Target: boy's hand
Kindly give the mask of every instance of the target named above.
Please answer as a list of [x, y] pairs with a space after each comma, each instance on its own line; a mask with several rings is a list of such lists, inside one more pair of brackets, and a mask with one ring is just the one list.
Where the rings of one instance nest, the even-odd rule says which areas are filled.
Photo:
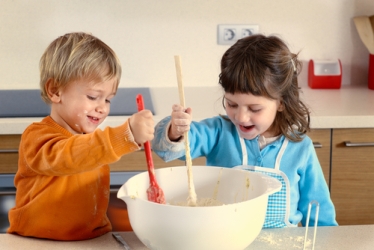
[[130, 127], [136, 143], [141, 144], [145, 143], [147, 141], [151, 141], [154, 137], [154, 124], [153, 115], [151, 111], [149, 110], [143, 110], [132, 115], [129, 120]]
[[183, 109], [185, 108], [180, 105], [176, 104], [172, 106], [171, 123], [171, 124], [170, 128], [168, 132], [168, 136], [171, 141], [176, 141], [180, 139], [184, 134], [184, 132], [186, 132], [190, 130], [190, 126], [192, 119], [192, 110], [191, 108]]

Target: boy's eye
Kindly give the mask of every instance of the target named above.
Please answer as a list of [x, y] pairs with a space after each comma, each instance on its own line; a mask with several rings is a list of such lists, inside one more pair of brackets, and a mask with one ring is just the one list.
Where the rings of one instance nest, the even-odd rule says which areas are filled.
[[105, 99], [106, 103], [111, 103], [111, 100], [106, 99], [106, 101]]
[[91, 96], [87, 95], [87, 98], [90, 100], [96, 100], [96, 97]]

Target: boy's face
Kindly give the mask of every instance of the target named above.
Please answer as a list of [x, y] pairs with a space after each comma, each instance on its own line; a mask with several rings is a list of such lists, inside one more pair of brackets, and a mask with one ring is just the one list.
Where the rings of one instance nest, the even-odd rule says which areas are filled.
[[62, 89], [51, 98], [52, 102], [51, 109], [51, 117], [60, 125], [69, 131], [74, 134], [91, 133], [101, 124], [108, 115], [110, 110], [110, 100], [114, 97], [116, 89], [116, 83], [114, 78], [103, 82], [97, 83], [90, 82], [86, 80], [82, 79], [70, 82], [64, 89]]
[[266, 137], [273, 137], [279, 135], [274, 132], [269, 130], [269, 129], [273, 123], [277, 112], [281, 110], [280, 103], [278, 100], [274, 100], [270, 99], [260, 96], [255, 96], [251, 94], [247, 94], [235, 93], [236, 94], [225, 93], [225, 102], [226, 112], [228, 116], [237, 128], [241, 136], [246, 139], [252, 139], [259, 135], [262, 135]]

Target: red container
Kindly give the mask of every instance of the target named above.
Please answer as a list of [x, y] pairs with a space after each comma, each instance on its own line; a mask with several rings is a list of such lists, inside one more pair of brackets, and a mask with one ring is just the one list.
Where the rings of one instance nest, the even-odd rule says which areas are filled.
[[[330, 61], [320, 61], [310, 60], [308, 68], [308, 84], [310, 88], [315, 89], [338, 89], [341, 87], [342, 77], [342, 66], [340, 60]], [[374, 66], [374, 60], [373, 63]], [[373, 76], [374, 78], [374, 73]]]
[[372, 90], [374, 90], [374, 55], [372, 54], [370, 54], [369, 57], [369, 61], [368, 78], [368, 88]]

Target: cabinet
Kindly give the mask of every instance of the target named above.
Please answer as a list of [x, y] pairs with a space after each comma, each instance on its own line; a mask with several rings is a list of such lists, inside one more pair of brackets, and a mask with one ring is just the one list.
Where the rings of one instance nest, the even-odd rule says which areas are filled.
[[[331, 196], [336, 209], [338, 224], [343, 225], [366, 224], [374, 224], [374, 128], [366, 129], [313, 129], [308, 134], [313, 142], [327, 182], [330, 188]], [[18, 156], [18, 147], [21, 135], [0, 135], [0, 173], [15, 173], [17, 170]], [[123, 156], [118, 162], [111, 164], [111, 171], [142, 171], [147, 169], [145, 155], [144, 151], [138, 151], [133, 153]], [[153, 153], [154, 164], [156, 168], [184, 165], [184, 162], [177, 160], [166, 163]], [[205, 165], [205, 158], [198, 158], [193, 161], [193, 165]], [[365, 143], [361, 146], [357, 145], [350, 146], [349, 141], [353, 143], [358, 142]]]
[[[340, 225], [369, 224], [374, 224], [374, 128], [368, 129], [333, 129], [331, 183], [331, 196], [336, 208], [337, 220]], [[348, 142], [355, 143], [350, 145]]]
[[331, 144], [331, 129], [312, 129], [308, 134], [308, 135], [312, 140], [320, 163], [327, 183], [330, 188], [330, 166]]
[[[0, 135], [0, 173], [14, 173], [17, 171], [18, 161], [18, 151], [21, 135]], [[330, 147], [331, 143], [330, 139], [331, 135], [331, 129], [313, 129], [308, 134], [315, 145], [316, 151], [322, 167], [327, 183], [329, 183], [330, 169]], [[111, 171], [142, 171], [147, 169], [145, 154], [143, 150], [125, 155], [117, 162], [111, 164]], [[167, 163], [162, 160], [153, 152], [153, 157], [155, 168], [159, 168], [184, 165], [185, 163], [179, 160], [175, 160]], [[193, 165], [205, 165], [205, 158], [198, 158], [193, 160]]]
[[[142, 171], [147, 170], [147, 165], [146, 158], [144, 150], [139, 151], [135, 152], [125, 155], [118, 161], [110, 165], [112, 171]], [[180, 160], [175, 160], [168, 162], [164, 162], [159, 156], [152, 152], [152, 156], [154, 163], [155, 169], [168, 167], [179, 166], [185, 166], [185, 162]], [[202, 158], [197, 158], [192, 161], [193, 165], [206, 165], [205, 161], [205, 157], [200, 157]]]
[[337, 222], [341, 225], [374, 224], [374, 128], [358, 129], [348, 128], [350, 129], [314, 129], [308, 134], [315, 144], [317, 154], [321, 164], [326, 180], [329, 185], [332, 200], [335, 206], [337, 217]]
[[18, 149], [20, 141], [21, 135], [0, 135], [0, 174], [7, 174], [14, 173], [17, 171], [18, 165]]
[[[0, 135], [0, 174], [15, 174], [18, 167], [18, 151], [21, 135]], [[109, 203], [107, 213], [109, 219], [110, 219], [114, 231], [132, 231], [131, 225], [130, 225], [127, 212], [126, 203], [116, 198], [116, 191], [111, 190]], [[146, 159], [144, 150], [140, 150], [123, 156], [120, 160], [110, 165], [112, 171], [146, 171], [147, 169]], [[175, 166], [182, 166], [186, 164], [182, 161], [176, 160], [166, 163], [154, 153], [152, 153], [155, 168], [159, 168]], [[0, 226], [4, 227], [0, 229], [0, 233], [4, 233], [9, 225], [7, 218], [7, 212], [4, 218], [7, 219], [0, 218]], [[193, 160], [193, 165], [205, 165], [205, 158], [198, 158]], [[14, 200], [14, 196], [13, 194], [9, 196]], [[5, 228], [3, 225], [6, 221]], [[2, 205], [0, 201], [0, 207]]]
[[[18, 166], [18, 149], [21, 137], [21, 135], [0, 135], [0, 174], [12, 174], [16, 173]], [[123, 156], [120, 160], [110, 165], [112, 171], [143, 171], [147, 170], [147, 163], [146, 165], [145, 151], [141, 150]], [[153, 154], [154, 165], [156, 169], [161, 168], [175, 166], [182, 166], [186, 164], [182, 161], [176, 160], [169, 162], [165, 162], [154, 153]], [[205, 165], [205, 158], [198, 158], [193, 160], [193, 165]]]
[[[18, 162], [18, 151], [21, 135], [0, 135], [0, 173], [14, 174], [17, 170]], [[308, 134], [315, 145], [316, 151], [322, 167], [327, 183], [329, 183], [330, 173], [330, 163], [331, 129], [313, 129]], [[111, 171], [143, 171], [147, 169], [145, 154], [143, 150], [125, 155], [117, 162], [111, 164]], [[159, 168], [184, 165], [185, 163], [179, 160], [175, 160], [167, 163], [162, 160], [154, 153], [153, 154], [154, 165], [156, 169]], [[205, 158], [198, 158], [193, 160], [193, 165], [205, 165]]]

